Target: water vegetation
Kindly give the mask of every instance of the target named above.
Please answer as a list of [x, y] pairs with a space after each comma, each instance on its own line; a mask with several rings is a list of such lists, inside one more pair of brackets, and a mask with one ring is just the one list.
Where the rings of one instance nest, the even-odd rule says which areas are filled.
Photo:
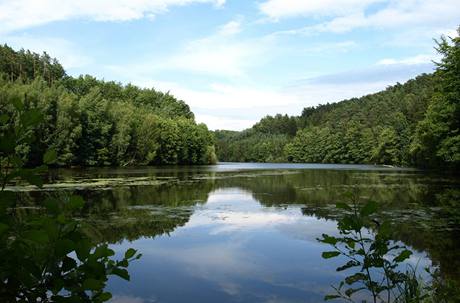
[[395, 302], [413, 303], [420, 302], [453, 302], [459, 294], [454, 285], [445, 283], [436, 267], [425, 267], [426, 272], [430, 274], [421, 275], [419, 267], [404, 263], [414, 252], [396, 238], [394, 234], [393, 224], [388, 221], [378, 220], [375, 215], [378, 211], [378, 204], [374, 201], [361, 202], [358, 190], [346, 193], [350, 203], [337, 202], [336, 207], [345, 212], [338, 220], [337, 226], [340, 236], [323, 235], [318, 241], [333, 247], [333, 251], [326, 251], [321, 254], [324, 259], [330, 259], [340, 256], [344, 257], [346, 263], [336, 268], [338, 272], [345, 272], [347, 276], [336, 286], [332, 286], [334, 292], [325, 296], [325, 300], [341, 299], [350, 302], [367, 302], [367, 297], [370, 302], [390, 303]]
[[19, 103], [12, 103], [17, 112], [16, 123], [3, 127], [0, 136], [0, 289], [0, 298], [2, 302], [105, 302], [113, 296], [104, 290], [109, 276], [116, 275], [126, 280], [130, 279], [127, 268], [131, 262], [142, 257], [137, 251], [130, 247], [119, 260], [114, 259], [115, 252], [108, 247], [107, 241], [96, 241], [86, 223], [77, 219], [84, 205], [84, 201], [80, 196], [70, 195], [60, 200], [49, 197], [39, 203], [34, 203], [32, 208], [22, 204], [13, 192], [7, 190], [6, 185], [12, 182], [20, 180], [40, 188], [44, 185], [40, 174], [47, 170], [47, 165], [57, 160], [56, 150], [49, 149], [44, 153], [41, 166], [31, 169], [24, 168], [27, 159], [21, 158], [20, 147], [33, 141], [34, 128], [45, 118], [37, 109], [26, 109]]

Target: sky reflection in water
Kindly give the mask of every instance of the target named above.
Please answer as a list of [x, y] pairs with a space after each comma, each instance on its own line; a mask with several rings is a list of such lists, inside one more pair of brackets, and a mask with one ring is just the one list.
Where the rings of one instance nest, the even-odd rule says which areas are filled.
[[50, 177], [48, 188], [41, 192], [24, 191], [25, 198], [30, 199], [49, 194], [81, 194], [88, 203], [87, 209], [89, 222], [101, 235], [100, 240], [110, 242], [115, 250], [121, 253], [131, 246], [138, 249], [144, 256], [130, 266], [131, 282], [126, 282], [116, 277], [110, 280], [108, 290], [114, 294], [113, 303], [176, 302], [322, 302], [324, 295], [331, 292], [330, 285], [338, 283], [346, 274], [334, 270], [345, 261], [339, 258], [323, 260], [320, 254], [330, 248], [316, 241], [323, 233], [335, 234], [337, 211], [334, 203], [344, 201], [343, 193], [356, 187], [363, 198], [377, 201], [386, 220], [392, 221], [396, 239], [414, 247], [415, 254], [409, 262], [421, 268], [431, 263], [430, 258], [439, 265], [442, 273], [453, 279], [460, 280], [460, 259], [455, 255], [460, 249], [460, 214], [458, 208], [450, 206], [460, 194], [460, 179], [422, 171], [376, 166], [309, 164], [280, 164], [225, 163], [214, 166], [118, 168], [54, 170]]
[[189, 222], [185, 226], [177, 228], [172, 234], [153, 239], [143, 239], [120, 245], [116, 250], [122, 250], [129, 246], [139, 249], [143, 255], [142, 261], [131, 266], [132, 283], [126, 283], [114, 278], [109, 288], [115, 295], [114, 302], [232, 302], [236, 301], [257, 302], [316, 302], [321, 301], [330, 284], [336, 280], [335, 264], [320, 261], [320, 256], [325, 247], [315, 240], [322, 232], [335, 233], [336, 225], [334, 221], [320, 220], [302, 215], [300, 207], [276, 208], [264, 208], [246, 191], [234, 188], [216, 190], [210, 194], [208, 201], [205, 205], [197, 207]]
[[321, 252], [327, 248], [315, 240], [323, 233], [336, 234], [336, 222], [303, 215], [300, 206], [272, 207], [262, 207], [249, 192], [238, 188], [217, 189], [210, 193], [206, 204], [197, 206], [188, 223], [176, 229], [169, 235], [163, 235], [154, 239], [144, 238], [130, 243], [124, 242], [114, 248], [120, 252], [129, 247], [134, 247], [142, 252], [144, 258], [130, 267], [132, 281], [127, 283], [116, 278], [111, 281], [109, 289], [114, 295], [113, 303], [163, 302], [321, 302], [325, 294], [331, 291], [330, 286], [338, 281], [341, 274], [334, 270], [342, 262], [338, 259], [325, 261], [321, 257]]

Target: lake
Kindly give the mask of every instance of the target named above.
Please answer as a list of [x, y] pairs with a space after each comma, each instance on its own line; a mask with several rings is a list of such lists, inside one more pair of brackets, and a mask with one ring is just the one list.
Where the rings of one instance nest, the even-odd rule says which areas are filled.
[[363, 200], [375, 200], [381, 207], [380, 217], [392, 222], [398, 240], [411, 247], [415, 252], [407, 262], [420, 268], [432, 265], [438, 266], [443, 275], [458, 282], [460, 278], [460, 200], [460, 179], [417, 170], [365, 165], [280, 164], [222, 163], [215, 166], [65, 169], [49, 171], [48, 183], [40, 192], [29, 186], [10, 188], [18, 191], [21, 199], [34, 200], [49, 195], [61, 197], [73, 193], [81, 194], [86, 200], [85, 219], [94, 229], [94, 236], [100, 240], [110, 242], [113, 249], [121, 255], [129, 246], [138, 249], [144, 256], [129, 266], [131, 282], [114, 277], [109, 281], [108, 288], [114, 295], [112, 302], [322, 302], [324, 295], [331, 292], [331, 285], [343, 280], [344, 274], [335, 270], [344, 261], [340, 259], [323, 260], [320, 254], [330, 248], [316, 240], [324, 233], [337, 235], [336, 220], [340, 214], [334, 203], [344, 201], [344, 192], [358, 191]]

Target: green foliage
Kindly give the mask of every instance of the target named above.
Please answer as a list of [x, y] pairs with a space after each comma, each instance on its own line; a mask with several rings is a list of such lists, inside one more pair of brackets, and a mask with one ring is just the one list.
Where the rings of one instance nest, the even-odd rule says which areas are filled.
[[[102, 81], [88, 75], [75, 78], [66, 76], [64, 72], [49, 79], [43, 76], [41, 72], [19, 74], [15, 66], [28, 67], [36, 58], [42, 58], [36, 54], [22, 51], [16, 52], [7, 46], [0, 46], [0, 54], [5, 54], [0, 61], [0, 123], [18, 123], [16, 116], [17, 109], [13, 104], [42, 113], [43, 119], [33, 130], [34, 135], [29, 142], [25, 142], [19, 147], [24, 164], [30, 167], [41, 166], [44, 153], [51, 148], [57, 151], [58, 156], [53, 165], [60, 166], [113, 166], [163, 164], [206, 164], [216, 160], [212, 152], [214, 140], [205, 125], [197, 124], [190, 109], [183, 101], [177, 100], [169, 94], [158, 92], [153, 89], [142, 89], [132, 85], [124, 86], [118, 83]], [[48, 69], [61, 67], [55, 60], [47, 59], [52, 63]], [[40, 66], [48, 66], [43, 61]]]
[[344, 163], [362, 163], [398, 165], [410, 165], [415, 164], [409, 152], [411, 142], [418, 120], [422, 117], [420, 113], [425, 111], [429, 100], [433, 93], [433, 84], [435, 77], [431, 75], [423, 75], [402, 85], [398, 84], [382, 92], [333, 104], [321, 105], [315, 108], [305, 109], [299, 119], [299, 125], [304, 127], [286, 147], [285, 152], [288, 161], [299, 162]]
[[[218, 158], [223, 161], [292, 162], [337, 163], [373, 163], [396, 165], [414, 165], [413, 155], [409, 152], [411, 143], [418, 121], [422, 119], [434, 90], [435, 76], [431, 75], [422, 75], [404, 84], [397, 84], [381, 92], [332, 104], [320, 105], [316, 107], [305, 108], [299, 117], [290, 117], [279, 115], [273, 117], [267, 116], [251, 128], [241, 132], [215, 131]], [[265, 154], [263, 146], [265, 141], [269, 146]]]
[[341, 256], [347, 260], [345, 264], [337, 268], [337, 271], [343, 271], [348, 274], [339, 285], [333, 287], [336, 293], [325, 296], [325, 300], [342, 299], [353, 302], [353, 296], [360, 292], [365, 291], [369, 292], [372, 302], [421, 302], [428, 296], [419, 283], [416, 270], [410, 268], [404, 272], [400, 270], [402, 263], [412, 255], [412, 251], [390, 239], [392, 235], [390, 224], [385, 222], [379, 223], [374, 217], [378, 207], [377, 202], [369, 201], [365, 204], [360, 203], [356, 194], [348, 194], [352, 200], [352, 204], [338, 203], [337, 208], [342, 210], [346, 213], [338, 220], [338, 228], [340, 236], [336, 237], [325, 234], [318, 241], [333, 247], [333, 251], [322, 252], [322, 257], [326, 259]]
[[[418, 123], [414, 140], [411, 147], [411, 152], [415, 155], [417, 163], [421, 166], [447, 166], [451, 168], [460, 168], [460, 37], [450, 38], [442, 37], [438, 44], [437, 51], [443, 56], [441, 62], [437, 63], [438, 68], [435, 74], [438, 78], [437, 87], [437, 91], [431, 99], [427, 110], [423, 119]], [[458, 31], [460, 34], [460, 26]]]
[[259, 133], [251, 129], [251, 130], [240, 133], [225, 131], [215, 131], [217, 156], [220, 160], [236, 162], [285, 162], [283, 154], [285, 145], [289, 142], [290, 138], [287, 134], [281, 134]]
[[290, 141], [297, 131], [297, 118], [279, 114], [275, 116], [267, 116], [262, 119], [251, 128], [240, 133], [236, 132], [221, 130], [223, 131], [215, 131], [217, 157], [222, 161], [245, 162], [281, 162], [285, 161], [284, 156], [284, 146]]
[[0, 45], [0, 72], [5, 73], [10, 81], [13, 81], [19, 79], [33, 79], [40, 76], [49, 83], [59, 80], [66, 76], [64, 69], [57, 60], [52, 58], [45, 52], [41, 55], [22, 49], [17, 52], [5, 44], [4, 46]]
[[251, 128], [238, 133], [225, 131], [216, 132], [218, 157], [223, 161], [292, 162], [337, 163], [361, 163], [427, 167], [446, 167], [454, 170], [460, 167], [460, 37], [450, 38], [443, 37], [437, 43], [437, 50], [443, 56], [434, 74], [423, 74], [403, 84], [397, 84], [377, 93], [336, 103], [304, 108], [299, 117], [289, 117], [285, 115], [268, 116], [262, 119]]
[[[38, 187], [42, 187], [42, 177], [38, 175], [46, 171], [46, 165], [30, 169], [23, 168], [27, 158], [24, 153], [24, 146], [33, 142], [38, 125], [44, 121], [44, 115], [36, 109], [29, 109], [21, 100], [12, 97], [10, 105], [14, 107], [13, 116], [2, 116], [0, 126], [0, 243], [0, 301], [5, 302], [103, 302], [111, 299], [111, 294], [103, 290], [110, 275], [116, 275], [129, 281], [128, 267], [130, 262], [141, 257], [135, 249], [129, 249], [121, 260], [112, 260], [115, 253], [106, 243], [97, 243], [91, 240], [91, 232], [83, 222], [74, 218], [84, 207], [83, 198], [74, 195], [62, 201], [49, 198], [42, 205], [26, 208], [17, 201], [15, 194], [4, 189], [8, 183], [25, 181]], [[54, 163], [60, 157], [54, 149], [48, 149], [43, 154], [41, 162], [48, 164]]]
[[274, 116], [267, 116], [263, 118], [257, 123], [253, 126], [254, 132], [265, 134], [283, 134], [291, 136], [295, 135], [297, 131], [297, 119], [294, 117], [290, 117], [287, 115], [278, 114]]

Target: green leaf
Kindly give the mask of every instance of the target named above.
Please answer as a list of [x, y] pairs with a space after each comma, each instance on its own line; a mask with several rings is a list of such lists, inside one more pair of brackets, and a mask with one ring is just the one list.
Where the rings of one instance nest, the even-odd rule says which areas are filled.
[[348, 204], [341, 202], [337, 203], [336, 204], [336, 208], [343, 209], [348, 211], [352, 211], [352, 209]]
[[92, 257], [96, 259], [113, 256], [115, 253], [112, 249], [108, 248], [109, 247], [105, 244], [103, 245], [97, 246], [94, 252]]
[[336, 251], [326, 251], [328, 252], [323, 252], [322, 255], [323, 258], [326, 259], [332, 258], [337, 256], [340, 255], [340, 252]]
[[96, 291], [101, 289], [105, 286], [104, 285], [103, 281], [98, 280], [91, 278], [87, 278], [82, 284], [83, 289], [87, 290], [91, 290]]
[[345, 278], [345, 282], [349, 285], [350, 285], [359, 281], [366, 281], [368, 279], [366, 275], [363, 273], [359, 272]]
[[1, 114], [0, 117], [0, 122], [1, 124], [5, 124], [7, 123], [9, 119], [9, 115], [5, 114]]
[[129, 265], [129, 264], [128, 260], [124, 259], [120, 261], [119, 260], [118, 265], [124, 267], [128, 267]]
[[83, 239], [76, 244], [76, 253], [79, 260], [82, 261], [86, 260], [88, 257], [92, 246], [90, 241], [85, 239]]
[[349, 215], [350, 216], [345, 216], [338, 222], [338, 226], [341, 231], [351, 231], [349, 230], [359, 231], [363, 227], [363, 223], [362, 220], [361, 220], [355, 216]]
[[9, 228], [10, 227], [6, 224], [0, 223], [0, 235], [1, 235], [6, 232]]
[[322, 234], [323, 238], [322, 239], [318, 239], [318, 241], [322, 242], [322, 243], [334, 245], [338, 242], [337, 238], [330, 236], [326, 234]]
[[9, 154], [13, 153], [16, 145], [16, 141], [14, 135], [12, 134], [6, 134], [1, 137], [0, 138], [0, 151]]
[[55, 295], [61, 291], [64, 286], [64, 281], [61, 279], [53, 279], [51, 283], [51, 289], [52, 291]]
[[40, 123], [43, 119], [43, 115], [42, 114], [39, 110], [33, 109], [26, 112], [25, 111], [21, 117], [21, 120], [22, 124], [26, 127], [31, 126], [35, 126]]
[[14, 167], [22, 167], [24, 164], [24, 160], [17, 156], [12, 156], [11, 158], [11, 162]]
[[341, 266], [336, 269], [338, 271], [342, 271], [352, 267], [359, 266], [361, 265], [361, 263], [357, 261], [351, 260], [349, 261], [345, 264], [346, 265]]
[[369, 201], [361, 208], [360, 212], [361, 216], [365, 217], [370, 215], [371, 214], [375, 213], [378, 207], [377, 203], [374, 201]]
[[351, 200], [353, 200], [353, 193], [349, 191], [347, 193], [346, 191], [343, 195], [346, 199]]
[[378, 229], [378, 236], [383, 238], [387, 238], [391, 236], [392, 231], [391, 224], [388, 222], [385, 222], [381, 223]]
[[80, 209], [84, 206], [84, 202], [83, 198], [79, 196], [73, 195], [72, 197], [71, 195], [68, 205], [71, 210], [76, 210]]
[[125, 258], [128, 259], [132, 258], [135, 255], [136, 251], [135, 249], [131, 248], [129, 248], [125, 253]]
[[55, 215], [59, 213], [59, 204], [57, 200], [51, 198], [47, 198], [49, 199], [45, 200], [44, 205], [48, 212]]
[[130, 279], [130, 277], [128, 271], [125, 269], [117, 268], [113, 268], [112, 270], [112, 274], [116, 275], [124, 279], [125, 280], [129, 281]]
[[43, 162], [46, 164], [51, 164], [55, 162], [57, 158], [57, 154], [55, 150], [53, 149], [48, 149], [43, 156]]
[[358, 288], [356, 289], [350, 288], [345, 291], [345, 294], [349, 297], [351, 297], [354, 293], [359, 291], [365, 289], [365, 287], [360, 287], [362, 288]]
[[35, 230], [31, 230], [33, 231], [29, 231], [24, 234], [24, 238], [31, 240], [37, 243], [43, 244], [47, 242], [49, 239], [47, 233], [43, 231]]
[[398, 262], [399, 263], [407, 259], [412, 255], [412, 251], [405, 249], [407, 250], [403, 250], [398, 256], [393, 259], [394, 262]]
[[346, 240], [346, 244], [352, 249], [356, 248], [355, 247], [355, 243], [356, 244], [355, 240], [350, 238], [347, 238]]
[[71, 252], [75, 249], [75, 244], [72, 240], [68, 239], [59, 239], [56, 243], [56, 254], [59, 256], [64, 256]]
[[62, 267], [62, 271], [65, 272], [69, 271], [77, 267], [77, 263], [74, 259], [67, 256], [65, 256], [63, 260]]
[[10, 191], [0, 191], [0, 199], [1, 203], [3, 203], [7, 202], [7, 204], [12, 204], [10, 203], [16, 201], [16, 194], [14, 192]]
[[98, 301], [103, 302], [110, 300], [112, 298], [112, 294], [108, 292], [104, 292], [104, 293], [99, 294], [96, 298]]
[[324, 298], [325, 301], [331, 300], [333, 299], [342, 298], [338, 295], [326, 295]]
[[57, 223], [61, 224], [65, 224], [67, 221], [67, 219], [64, 213], [61, 213], [56, 217]]
[[14, 106], [16, 110], [21, 111], [22, 111], [24, 107], [23, 103], [22, 103], [20, 98], [14, 97], [16, 98], [11, 98], [11, 101], [10, 101], [13, 106]]

